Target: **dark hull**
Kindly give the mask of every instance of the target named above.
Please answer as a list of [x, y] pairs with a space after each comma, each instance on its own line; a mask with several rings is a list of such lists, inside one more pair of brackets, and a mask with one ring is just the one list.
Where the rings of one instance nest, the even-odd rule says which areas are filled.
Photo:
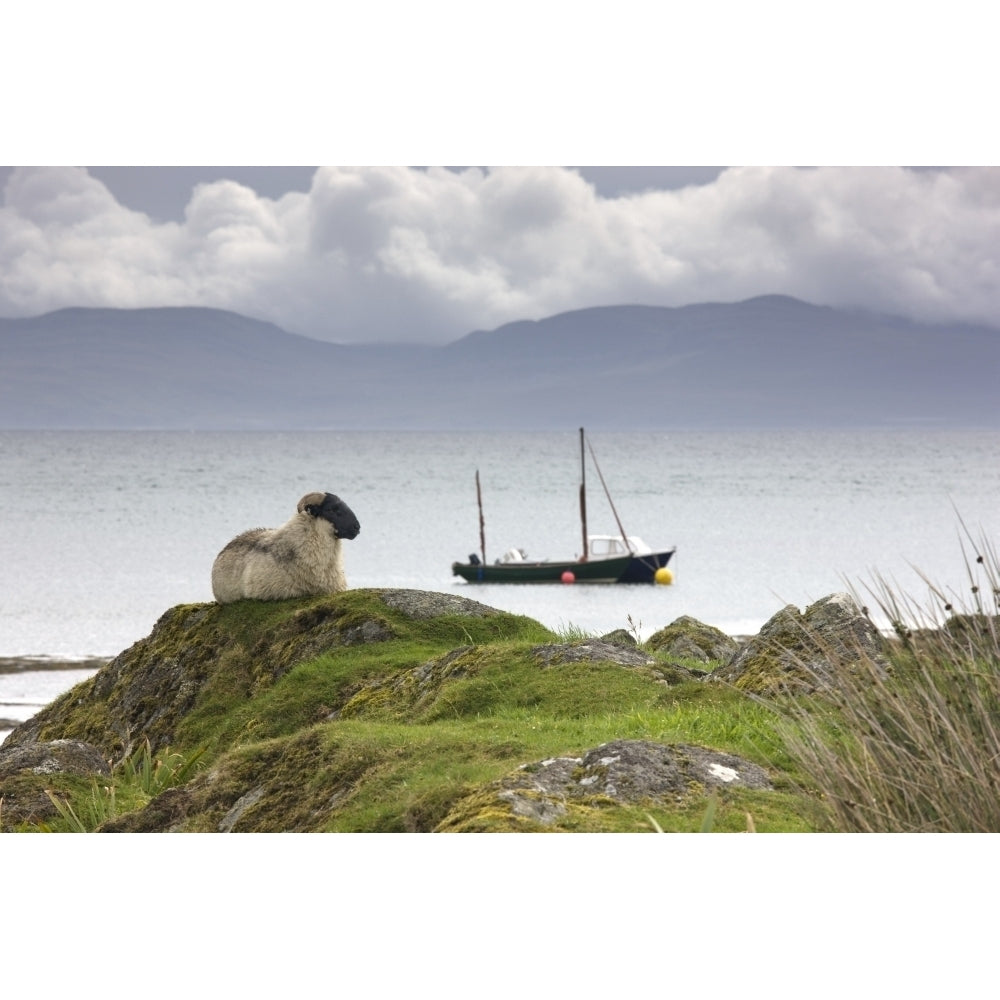
[[543, 562], [513, 562], [488, 564], [452, 563], [452, 573], [472, 583], [560, 583], [566, 571], [573, 573], [575, 582], [588, 583], [654, 583], [657, 569], [667, 566], [675, 550], [638, 556], [625, 556], [581, 562], [577, 561]]
[[577, 561], [535, 562], [530, 561], [489, 564], [452, 563], [452, 572], [471, 583], [560, 583], [564, 573], [571, 572], [576, 583], [616, 583], [627, 570], [633, 559], [632, 555], [622, 557], [581, 562]]
[[625, 571], [617, 582], [622, 583], [655, 583], [655, 574], [658, 569], [666, 567], [676, 550], [672, 549], [663, 552], [653, 553], [632, 557]]

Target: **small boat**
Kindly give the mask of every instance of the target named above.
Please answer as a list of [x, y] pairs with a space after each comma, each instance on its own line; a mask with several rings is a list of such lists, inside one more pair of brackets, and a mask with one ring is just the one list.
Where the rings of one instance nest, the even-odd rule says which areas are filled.
[[486, 561], [483, 511], [478, 469], [476, 473], [477, 500], [479, 505], [481, 557], [474, 553], [470, 554], [466, 563], [453, 562], [452, 573], [471, 583], [637, 583], [672, 582], [672, 576], [666, 568], [676, 549], [654, 551], [637, 536], [625, 534], [591, 447], [591, 455], [620, 530], [620, 535], [588, 535], [586, 513], [585, 436], [581, 427], [581, 469], [580, 502], [584, 556], [570, 560], [530, 560], [522, 549], [512, 547], [491, 565]]

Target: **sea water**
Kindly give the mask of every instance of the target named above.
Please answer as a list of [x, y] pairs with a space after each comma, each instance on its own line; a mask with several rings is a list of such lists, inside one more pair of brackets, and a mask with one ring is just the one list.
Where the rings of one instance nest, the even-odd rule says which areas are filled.
[[[975, 538], [1000, 536], [1000, 432], [919, 430], [618, 433], [587, 431], [614, 508], [588, 455], [587, 507], [590, 532], [639, 534], [654, 549], [676, 547], [673, 585], [470, 585], [452, 574], [450, 565], [484, 549], [490, 562], [515, 545], [534, 558], [573, 559], [581, 553], [579, 432], [571, 427], [562, 433], [232, 432], [0, 432], [0, 657], [40, 656], [67, 659], [114, 655], [148, 634], [160, 615], [175, 604], [211, 601], [210, 572], [215, 555], [234, 535], [250, 527], [279, 525], [292, 515], [299, 497], [313, 490], [336, 492], [354, 509], [363, 527], [357, 539], [343, 543], [349, 586], [412, 588], [461, 594], [501, 609], [531, 616], [556, 631], [581, 630], [595, 635], [622, 627], [644, 639], [681, 615], [690, 615], [732, 635], [751, 634], [787, 603], [801, 608], [834, 591], [871, 586], [878, 575], [919, 599], [929, 592], [925, 578], [960, 595], [969, 587], [962, 522]], [[39, 672], [37, 690], [21, 675], [17, 701], [43, 704], [59, 693]], [[478, 469], [482, 491], [484, 535], [481, 539], [475, 479]], [[12, 716], [2, 707], [11, 682], [0, 672], [0, 718]], [[66, 687], [90, 674], [69, 671]]]

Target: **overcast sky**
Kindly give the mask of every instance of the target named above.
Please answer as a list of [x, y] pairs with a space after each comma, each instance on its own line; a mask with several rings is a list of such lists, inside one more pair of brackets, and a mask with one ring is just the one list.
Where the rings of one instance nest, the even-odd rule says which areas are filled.
[[583, 307], [627, 303], [675, 305], [783, 293], [824, 305], [861, 307], [932, 320], [961, 320], [996, 324], [1000, 318], [1000, 168], [794, 167], [632, 168], [529, 167], [113, 168], [60, 166], [6, 168], [0, 212], [0, 315], [24, 317], [68, 306], [213, 306], [274, 322], [292, 332], [339, 342], [388, 341], [449, 342], [473, 330]]
[[450, 341], [471, 331], [587, 306], [626, 303], [676, 305], [784, 292], [818, 304], [862, 307], [929, 319], [1000, 323], [1000, 170], [992, 167], [656, 167], [649, 163], [1000, 163], [995, 117], [994, 40], [973, 0], [953, 0], [948, 9], [866, 0], [809, 5], [784, 0], [677, 5], [618, 0], [610, 17], [561, 0], [510, 0], [501, 11], [450, 0], [331, 5], [285, 0], [280, 11], [176, 0], [169, 18], [154, 7], [54, 4], [14, 5], [7, 14], [0, 86], [6, 95], [0, 153], [9, 163], [35, 163], [634, 163], [642, 166], [358, 167], [0, 167], [0, 316], [27, 316], [67, 306], [214, 306], [273, 321], [292, 332], [338, 341]]

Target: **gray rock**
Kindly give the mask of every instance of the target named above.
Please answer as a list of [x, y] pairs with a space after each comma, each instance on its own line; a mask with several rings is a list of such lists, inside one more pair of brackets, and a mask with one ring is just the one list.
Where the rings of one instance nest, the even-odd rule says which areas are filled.
[[90, 744], [75, 739], [61, 739], [48, 742], [38, 742], [0, 747], [0, 779], [22, 771], [29, 771], [35, 774], [69, 773], [83, 775], [110, 775], [110, 766], [99, 750]]
[[633, 634], [624, 629], [620, 628], [600, 637], [602, 641], [607, 642], [626, 647], [633, 647], [637, 646], [637, 642]]
[[265, 791], [264, 787], [258, 786], [242, 796], [225, 815], [218, 825], [219, 832], [231, 832], [245, 811], [254, 805], [263, 798]]
[[738, 650], [739, 645], [735, 640], [718, 629], [703, 623], [690, 616], [680, 616], [669, 625], [653, 634], [645, 644], [647, 648], [667, 655], [674, 658], [695, 660], [703, 662], [717, 661], [721, 663], [727, 662]]
[[526, 765], [497, 784], [497, 798], [508, 805], [514, 814], [548, 825], [565, 815], [569, 801], [601, 796], [625, 804], [668, 800], [672, 802], [695, 791], [707, 792], [715, 788], [737, 786], [768, 790], [773, 787], [767, 772], [759, 766], [736, 756], [707, 748], [681, 744], [668, 745], [647, 741], [618, 740], [588, 750], [582, 757], [557, 757]]
[[412, 619], [429, 619], [443, 615], [467, 615], [481, 617], [497, 615], [499, 611], [476, 601], [456, 595], [417, 590], [395, 589], [385, 589], [380, 595], [382, 601], [388, 606], [403, 613]]
[[[46, 790], [53, 775], [68, 774], [99, 778], [110, 776], [110, 765], [99, 750], [91, 744], [75, 739], [59, 739], [50, 741], [30, 741], [18, 744], [5, 743], [0, 749], [0, 829], [15, 829], [21, 823], [45, 823], [58, 815], [58, 810]], [[58, 785], [58, 778], [51, 784]]]
[[752, 693], [768, 695], [783, 692], [812, 692], [829, 685], [838, 670], [867, 668], [883, 675], [888, 669], [885, 640], [849, 594], [837, 592], [809, 606], [803, 614], [792, 605], [786, 606], [769, 620], [758, 634], [741, 647], [729, 662], [713, 671], [708, 680], [727, 682]]
[[611, 662], [628, 667], [652, 666], [658, 663], [654, 658], [634, 647], [629, 647], [601, 639], [593, 639], [575, 642], [540, 645], [532, 648], [531, 653], [546, 665], [571, 662]]

